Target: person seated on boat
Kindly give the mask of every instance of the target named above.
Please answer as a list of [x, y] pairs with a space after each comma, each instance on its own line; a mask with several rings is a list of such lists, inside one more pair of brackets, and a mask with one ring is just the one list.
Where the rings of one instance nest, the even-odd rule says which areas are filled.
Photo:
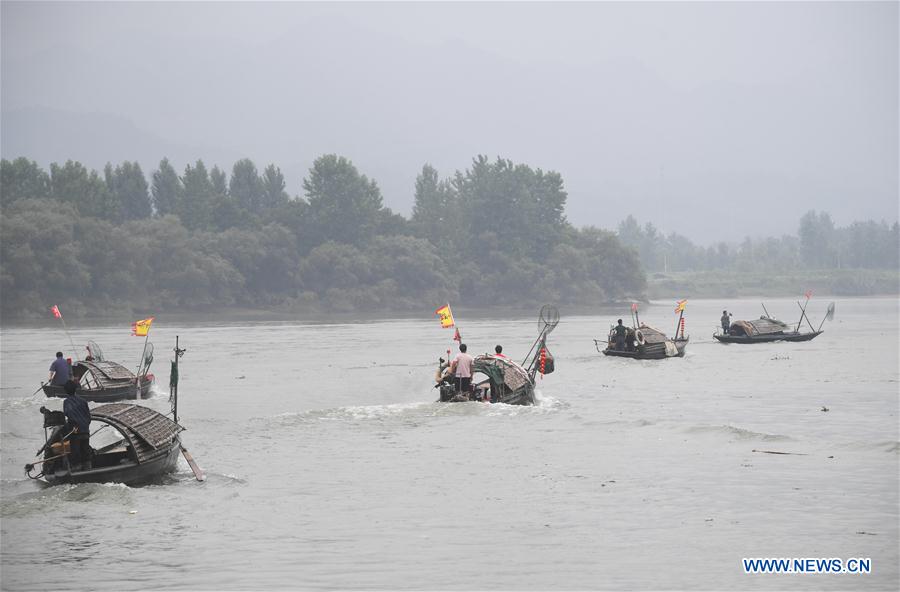
[[66, 394], [63, 405], [63, 411], [68, 421], [63, 432], [69, 434], [70, 448], [70, 461], [73, 469], [87, 470], [91, 468], [91, 449], [89, 443], [91, 415], [87, 402], [76, 394], [77, 383], [70, 381], [64, 386]]
[[71, 379], [71, 371], [70, 366], [64, 358], [62, 352], [56, 352], [56, 357], [50, 367], [49, 381], [52, 385], [63, 386]]
[[94, 361], [94, 358], [92, 354], [91, 350], [89, 346], [86, 346], [87, 355], [85, 356], [84, 361], [90, 362]]
[[506, 356], [502, 353], [503, 349], [501, 345], [499, 345], [499, 344], [495, 346], [495, 355], [498, 357], [506, 358], [508, 356]]
[[637, 336], [636, 331], [632, 330], [628, 330], [626, 338], [626, 351], [635, 351], [636, 347]]
[[730, 318], [732, 315], [727, 310], [723, 310], [723, 313], [721, 319], [721, 323], [723, 334], [728, 335], [730, 330]]
[[615, 336], [615, 345], [614, 349], [620, 351], [625, 350], [625, 346], [627, 334], [628, 333], [627, 329], [623, 324], [622, 319], [618, 319], [616, 327], [614, 328]]
[[454, 359], [450, 367], [451, 374], [455, 377], [455, 381], [457, 392], [461, 394], [470, 392], [471, 388], [472, 367], [475, 359], [467, 353], [467, 345], [462, 343], [459, 346], [459, 353]]
[[451, 364], [446, 362], [442, 356], [439, 360], [439, 367], [436, 373], [435, 378], [436, 384], [434, 388], [438, 388], [443, 384], [453, 384], [455, 379], [450, 370]]

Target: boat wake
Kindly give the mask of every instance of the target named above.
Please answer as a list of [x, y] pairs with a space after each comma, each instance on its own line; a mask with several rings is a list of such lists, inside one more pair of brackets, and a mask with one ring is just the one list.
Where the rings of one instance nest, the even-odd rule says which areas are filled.
[[31, 397], [4, 399], [0, 400], [0, 412], [5, 413], [22, 409], [37, 408], [46, 402], [42, 394], [40, 397], [35, 396]]
[[0, 504], [0, 517], [7, 518], [43, 514], [49, 511], [58, 510], [61, 504], [82, 503], [101, 503], [117, 505], [129, 504], [134, 501], [134, 493], [131, 487], [117, 483], [90, 483], [50, 486], [42, 482], [25, 479], [19, 485], [27, 486], [29, 490], [17, 495], [5, 496]]
[[729, 425], [721, 425], [717, 426], [696, 426], [687, 428], [685, 431], [689, 433], [696, 434], [724, 435], [734, 440], [751, 441], [762, 441], [767, 442], [778, 441], [782, 442], [787, 441], [794, 441], [793, 437], [777, 434], [771, 434], [754, 431]]
[[343, 422], [360, 424], [405, 422], [414, 423], [433, 418], [477, 415], [490, 416], [510, 416], [552, 413], [568, 408], [569, 404], [547, 395], [542, 395], [538, 390], [536, 394], [537, 404], [533, 406], [494, 404], [479, 402], [446, 403], [430, 402], [421, 402], [360, 406], [349, 406], [309, 411], [284, 413], [269, 417], [258, 417], [250, 421], [265, 423], [272, 427], [290, 427], [314, 424], [320, 425], [326, 422]]

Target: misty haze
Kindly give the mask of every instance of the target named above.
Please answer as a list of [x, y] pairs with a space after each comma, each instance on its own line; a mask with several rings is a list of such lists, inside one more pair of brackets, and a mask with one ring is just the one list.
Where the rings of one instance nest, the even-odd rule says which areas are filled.
[[0, 587], [4, 590], [897, 590], [900, 586], [900, 310], [900, 6], [898, 2], [0, 2], [0, 450]]

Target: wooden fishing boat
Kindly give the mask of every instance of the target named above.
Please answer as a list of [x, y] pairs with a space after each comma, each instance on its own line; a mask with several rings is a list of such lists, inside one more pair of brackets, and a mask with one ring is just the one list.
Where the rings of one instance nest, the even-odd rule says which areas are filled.
[[[82, 360], [72, 364], [73, 379], [79, 384], [75, 393], [88, 401], [102, 403], [112, 402], [129, 399], [146, 398], [149, 394], [155, 379], [153, 373], [145, 372], [140, 376], [139, 391], [137, 378], [133, 372], [118, 363], [107, 361], [90, 361]], [[64, 386], [47, 383], [42, 386], [43, 391], [47, 397], [58, 397], [62, 398], [66, 396]]]
[[478, 401], [516, 405], [535, 405], [535, 378], [539, 372], [543, 375], [552, 373], [555, 369], [555, 362], [546, 345], [547, 337], [557, 325], [559, 321], [559, 314], [556, 308], [546, 304], [541, 310], [539, 317], [539, 335], [521, 365], [504, 355], [486, 354], [475, 357], [472, 370], [472, 386], [470, 392], [458, 392], [452, 376], [448, 375], [449, 362], [440, 359], [435, 388], [440, 390], [439, 402], [455, 402]]
[[458, 393], [455, 384], [448, 382], [440, 383], [440, 402], [461, 402], [473, 400], [514, 405], [535, 405], [534, 379], [525, 368], [507, 357], [489, 354], [475, 357], [473, 365], [473, 384], [471, 393]]
[[789, 325], [777, 319], [762, 316], [758, 319], [749, 321], [739, 320], [731, 323], [728, 333], [716, 332], [712, 337], [723, 343], [738, 343], [742, 344], [757, 343], [768, 343], [780, 341], [797, 342], [811, 340], [825, 331], [820, 330], [802, 333], [793, 328]]
[[[100, 346], [95, 341], [89, 341], [86, 348], [87, 352], [86, 359], [75, 362], [72, 366], [73, 379], [78, 383], [76, 394], [88, 401], [102, 403], [131, 399], [144, 399], [149, 395], [155, 379], [153, 374], [148, 372], [153, 360], [153, 344], [146, 341], [137, 375], [120, 364], [106, 359]], [[42, 389], [47, 397], [65, 397], [64, 385], [42, 384]]]
[[628, 327], [624, 349], [617, 349], [615, 327], [611, 328], [606, 342], [595, 340], [595, 347], [606, 356], [653, 360], [684, 356], [689, 337], [670, 339], [661, 331], [642, 323], [638, 328]]
[[[26, 465], [26, 471], [31, 478], [42, 478], [49, 484], [97, 482], [117, 482], [131, 485], [149, 482], [164, 474], [175, 470], [181, 449], [180, 433], [184, 428], [167, 417], [150, 408], [134, 404], [112, 403], [91, 410], [92, 428], [94, 434], [112, 428], [113, 441], [92, 452], [91, 462], [86, 466], [70, 461], [70, 446], [64, 435], [66, 421], [63, 412], [47, 410], [43, 407], [45, 433], [49, 428], [50, 432], [41, 451], [44, 455], [40, 475], [31, 475], [35, 465]], [[98, 428], [93, 426], [103, 424]]]
[[[797, 302], [801, 309], [801, 316], [795, 327], [766, 314], [755, 320], [744, 321], [744, 320], [733, 321], [730, 325], [727, 333], [718, 329], [712, 336], [720, 342], [744, 344], [757, 343], [767, 343], [783, 341], [790, 342], [802, 342], [809, 341], [823, 333], [822, 327], [825, 322], [834, 319], [835, 303], [831, 302], [818, 328], [814, 328], [806, 315], [806, 307]], [[811, 331], [801, 333], [799, 329], [805, 317]]]
[[[42, 459], [24, 466], [26, 475], [33, 479], [41, 479], [51, 485], [70, 483], [119, 483], [137, 485], [151, 482], [176, 469], [178, 454], [183, 454], [197, 479], [203, 481], [205, 476], [182, 443], [180, 433], [185, 429], [178, 423], [178, 360], [186, 351], [178, 347], [177, 337], [170, 381], [172, 409], [172, 419], [148, 407], [129, 403], [111, 403], [91, 409], [91, 446], [100, 446], [90, 451], [88, 462], [71, 458], [72, 444], [64, 412], [39, 408], [44, 416], [44, 444], [36, 455]], [[40, 472], [33, 474], [38, 466]]]

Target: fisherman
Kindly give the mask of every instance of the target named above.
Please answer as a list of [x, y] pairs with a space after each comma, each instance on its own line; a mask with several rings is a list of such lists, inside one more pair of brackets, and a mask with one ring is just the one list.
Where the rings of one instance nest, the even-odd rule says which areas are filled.
[[49, 380], [52, 385], [63, 386], [71, 379], [71, 370], [69, 365], [63, 357], [63, 353], [58, 351], [55, 359], [52, 363], [49, 369]]
[[628, 332], [627, 328], [623, 324], [622, 318], [617, 320], [618, 325], [614, 328], [615, 334], [615, 345], [614, 349], [620, 351], [625, 350], [625, 346], [626, 338]]
[[451, 364], [450, 370], [456, 381], [457, 394], [469, 393], [471, 385], [472, 367], [474, 360], [472, 356], [467, 353], [467, 345], [462, 343], [459, 346], [459, 353], [455, 358]]
[[721, 323], [723, 334], [728, 335], [730, 330], [730, 318], [732, 315], [727, 310], [723, 310], [723, 313], [721, 319]]
[[[503, 390], [503, 385], [495, 385], [494, 380], [490, 380], [490, 402], [495, 403], [499, 401]], [[500, 358], [509, 359], [502, 353], [503, 349], [502, 346], [498, 344], [495, 347], [495, 356]]]
[[67, 421], [64, 432], [70, 434], [69, 438], [71, 450], [70, 461], [75, 469], [88, 470], [92, 468], [91, 457], [91, 449], [89, 443], [91, 415], [87, 402], [76, 394], [77, 382], [70, 381], [65, 384], [66, 397], [63, 404], [63, 408]]

